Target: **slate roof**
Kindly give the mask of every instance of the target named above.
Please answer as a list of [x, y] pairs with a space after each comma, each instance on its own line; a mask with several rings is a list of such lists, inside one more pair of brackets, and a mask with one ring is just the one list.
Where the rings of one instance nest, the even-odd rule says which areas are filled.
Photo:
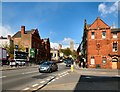
[[[13, 34], [13, 38], [17, 38], [21, 37], [21, 31], [18, 31], [14, 36]], [[34, 31], [36, 30], [34, 29], [29, 30], [25, 31], [25, 34], [30, 34]]]
[[110, 30], [112, 31], [110, 32], [120, 32], [120, 28], [114, 28]]

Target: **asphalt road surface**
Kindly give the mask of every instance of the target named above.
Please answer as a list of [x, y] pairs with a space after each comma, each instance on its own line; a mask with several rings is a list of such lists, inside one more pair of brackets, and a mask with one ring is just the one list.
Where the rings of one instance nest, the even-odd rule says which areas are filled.
[[49, 77], [53, 77], [60, 73], [67, 70], [70, 70], [66, 68], [64, 64], [58, 64], [58, 71], [51, 73], [39, 73], [38, 68], [39, 67], [32, 67], [20, 69], [14, 70], [7, 70], [2, 72], [2, 77], [1, 76], [0, 78], [2, 78], [2, 87], [3, 92], [6, 90], [9, 91], [13, 92], [11, 91], [18, 91], [30, 89], [31, 86], [33, 88], [41, 83], [41, 84], [45, 82], [51, 78]]

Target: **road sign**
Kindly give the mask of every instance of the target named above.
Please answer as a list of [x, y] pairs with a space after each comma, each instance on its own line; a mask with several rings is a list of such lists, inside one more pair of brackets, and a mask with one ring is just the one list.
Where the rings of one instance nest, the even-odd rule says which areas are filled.
[[18, 45], [15, 45], [15, 49], [18, 49], [19, 48]]

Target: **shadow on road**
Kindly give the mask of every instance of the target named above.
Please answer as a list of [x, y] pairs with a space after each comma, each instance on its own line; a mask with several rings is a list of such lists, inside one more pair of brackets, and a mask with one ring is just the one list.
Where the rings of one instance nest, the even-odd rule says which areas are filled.
[[85, 91], [88, 90], [86, 91], [91, 91], [92, 89], [92, 92], [95, 91], [93, 92], [100, 91], [111, 91], [118, 92], [119, 91], [120, 92], [120, 86], [119, 88], [120, 82], [120, 77], [113, 77], [99, 76], [95, 76], [85, 75], [81, 75], [81, 76], [75, 88], [74, 92], [78, 92], [79, 90], [83, 91], [81, 90]]
[[31, 78], [42, 79], [46, 78], [53, 75], [49, 74], [45, 74], [47, 73], [43, 74], [45, 73], [38, 75], [36, 76], [34, 76]]

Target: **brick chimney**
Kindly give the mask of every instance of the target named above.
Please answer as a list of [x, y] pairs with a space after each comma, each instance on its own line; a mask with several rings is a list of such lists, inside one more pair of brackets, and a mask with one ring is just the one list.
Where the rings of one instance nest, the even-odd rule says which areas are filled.
[[24, 34], [25, 34], [25, 26], [21, 26], [21, 35]]
[[8, 35], [8, 39], [11, 39], [11, 35]]

